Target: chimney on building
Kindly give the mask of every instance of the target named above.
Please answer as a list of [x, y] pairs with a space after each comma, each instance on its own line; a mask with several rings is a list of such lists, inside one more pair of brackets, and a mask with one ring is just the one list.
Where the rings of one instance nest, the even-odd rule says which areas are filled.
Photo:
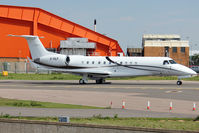
[[94, 30], [96, 33], [96, 19], [94, 19]]

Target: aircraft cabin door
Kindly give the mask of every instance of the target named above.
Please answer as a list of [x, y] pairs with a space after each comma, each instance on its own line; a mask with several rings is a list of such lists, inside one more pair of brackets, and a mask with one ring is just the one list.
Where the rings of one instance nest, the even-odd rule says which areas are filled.
[[118, 72], [118, 66], [116, 64], [113, 68], [113, 72], [115, 73]]
[[171, 68], [170, 64], [168, 60], [165, 60], [163, 63], [164, 70], [163, 68], [162, 71], [163, 76], [164, 75], [168, 75], [168, 77], [171, 73], [170, 74]]
[[119, 72], [118, 68], [119, 69], [118, 67], [120, 67], [116, 64], [118, 63], [114, 63], [112, 69], [113, 74], [114, 73], [118, 73]]

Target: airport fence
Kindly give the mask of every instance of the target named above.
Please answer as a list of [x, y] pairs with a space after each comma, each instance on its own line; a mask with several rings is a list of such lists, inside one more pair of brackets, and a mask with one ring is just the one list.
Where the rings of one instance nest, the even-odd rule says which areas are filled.
[[49, 71], [40, 70], [34, 69], [36, 68], [33, 68], [29, 62], [0, 62], [0, 72], [4, 71], [8, 71], [10, 73], [49, 73]]

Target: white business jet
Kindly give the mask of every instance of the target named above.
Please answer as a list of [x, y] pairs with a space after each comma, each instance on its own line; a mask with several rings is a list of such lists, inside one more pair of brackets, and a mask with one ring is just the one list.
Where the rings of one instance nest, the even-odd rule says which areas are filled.
[[42, 44], [38, 36], [26, 35], [10, 35], [8, 36], [22, 37], [26, 39], [28, 43], [32, 58], [32, 60], [28, 59], [31, 64], [38, 69], [41, 69], [62, 72], [67, 73], [71, 73], [76, 75], [80, 75], [83, 77], [79, 81], [80, 84], [84, 84], [88, 82], [88, 79], [96, 80], [96, 83], [99, 84], [105, 83], [105, 78], [116, 77], [122, 77], [145, 76], [153, 75], [166, 76], [178, 76], [177, 86], [182, 84], [181, 78], [191, 77], [196, 75], [196, 72], [189, 68], [185, 66], [176, 63], [175, 61], [168, 57], [127, 57], [93, 56], [69, 55], [59, 54], [47, 51]]

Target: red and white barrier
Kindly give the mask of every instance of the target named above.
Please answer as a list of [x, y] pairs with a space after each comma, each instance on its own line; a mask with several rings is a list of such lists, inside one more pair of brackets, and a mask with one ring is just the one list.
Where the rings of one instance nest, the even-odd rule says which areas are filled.
[[[126, 103], [125, 100], [122, 100], [122, 109], [126, 109], [125, 105], [126, 107]], [[173, 110], [173, 105], [172, 100], [169, 104], [169, 111]], [[150, 101], [147, 101], [147, 108], [145, 109], [150, 110], [151, 108], [150, 104], [151, 105]], [[196, 104], [197, 103], [193, 102], [193, 106], [192, 111], [196, 111]], [[110, 102], [110, 106], [112, 109], [112, 105], [113, 103], [111, 100]]]
[[196, 109], [196, 103], [194, 101], [193, 106], [193, 111], [197, 110]]
[[125, 109], [125, 100], [122, 100], [122, 109]]
[[148, 101], [147, 106], [147, 110], [151, 109], [150, 108], [150, 101]]
[[171, 101], [170, 104], [170, 108], [168, 109], [172, 110], [173, 109], [173, 105]]

